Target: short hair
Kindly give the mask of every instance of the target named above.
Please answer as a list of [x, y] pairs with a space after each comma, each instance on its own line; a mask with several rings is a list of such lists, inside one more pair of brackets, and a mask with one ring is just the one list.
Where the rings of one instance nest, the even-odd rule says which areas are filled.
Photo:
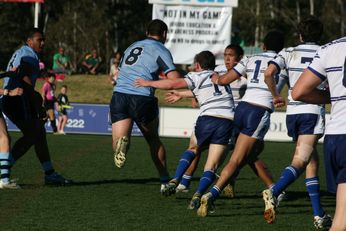
[[35, 28], [31, 28], [26, 35], [26, 39], [33, 38], [36, 33], [38, 33], [42, 35], [43, 35], [43, 31], [41, 29], [37, 28], [33, 27]]
[[148, 24], [147, 28], [147, 32], [149, 35], [160, 36], [164, 34], [164, 32], [166, 32], [168, 31], [168, 27], [164, 21], [158, 19], [154, 19]]
[[67, 85], [62, 85], [61, 88], [66, 88], [67, 89], [68, 88]]
[[244, 55], [244, 51], [242, 47], [236, 44], [230, 44], [224, 49], [230, 49], [234, 50], [237, 56], [237, 60], [240, 60], [243, 55]]
[[199, 63], [202, 69], [207, 70], [214, 70], [215, 66], [215, 57], [213, 53], [209, 51], [202, 51], [195, 56], [194, 61], [195, 63]]
[[301, 36], [303, 41], [306, 42], [313, 42], [317, 43], [320, 39], [322, 35], [323, 31], [323, 25], [322, 23], [317, 17], [313, 16], [309, 16], [305, 18], [298, 24], [298, 32]]
[[269, 32], [268, 32], [263, 41], [266, 50], [272, 50], [276, 52], [277, 53], [281, 51], [283, 49], [284, 45], [284, 37], [282, 33], [278, 31], [271, 31]]

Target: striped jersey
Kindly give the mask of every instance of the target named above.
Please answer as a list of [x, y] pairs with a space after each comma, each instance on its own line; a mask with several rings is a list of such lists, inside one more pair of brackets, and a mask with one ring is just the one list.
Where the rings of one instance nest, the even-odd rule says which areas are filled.
[[314, 57], [319, 46], [315, 44], [311, 43], [305, 43], [307, 44], [302, 44], [295, 47], [286, 48], [281, 51], [273, 60], [269, 61], [269, 64], [272, 63], [277, 67], [279, 71], [284, 69], [287, 70], [288, 76], [288, 101], [286, 114], [302, 114], [306, 113], [319, 114], [324, 113], [324, 108], [322, 105], [308, 104], [300, 101], [296, 101], [292, 99], [291, 93], [294, 86], [297, 81], [302, 73], [312, 61]]
[[268, 108], [272, 111], [274, 110], [274, 107], [271, 93], [268, 88], [264, 81], [264, 72], [266, 69], [269, 61], [273, 59], [277, 54], [273, 51], [266, 51], [266, 52], [250, 56], [241, 60], [233, 69], [237, 72], [239, 76], [243, 76], [247, 78], [247, 88], [245, 94], [242, 99], [242, 101]]
[[171, 71], [175, 70], [175, 65], [173, 64], [173, 60], [172, 56], [170, 52], [161, 42], [150, 38], [148, 38], [143, 40], [135, 42], [127, 48], [121, 61], [119, 66], [118, 79], [113, 91], [128, 94], [138, 95], [149, 96], [153, 97], [155, 93], [155, 88], [151, 87], [145, 87], [135, 88], [134, 83], [135, 79], [140, 78], [147, 80], [158, 80], [161, 71], [166, 74]]
[[346, 66], [346, 37], [344, 37], [333, 41], [321, 47], [318, 51], [312, 62], [307, 68], [324, 81], [327, 79], [328, 81], [331, 98], [331, 110], [330, 119], [326, 125], [326, 134], [346, 134]]
[[[246, 78], [242, 77], [239, 78], [231, 83], [230, 84], [231, 89], [233, 97], [233, 98], [235, 105], [239, 105], [238, 104], [243, 96], [245, 94], [247, 81]], [[225, 65], [219, 65], [213, 70], [217, 72], [218, 72], [219, 75], [222, 75], [228, 72], [228, 71]]]
[[187, 84], [189, 89], [193, 92], [199, 103], [200, 109], [199, 116], [203, 116], [207, 115], [209, 116], [220, 117], [233, 120], [234, 116], [234, 105], [232, 93], [231, 89], [229, 85], [223, 86], [216, 85], [211, 82], [211, 77], [215, 71], [206, 70], [199, 72], [191, 72], [186, 75], [184, 79]]

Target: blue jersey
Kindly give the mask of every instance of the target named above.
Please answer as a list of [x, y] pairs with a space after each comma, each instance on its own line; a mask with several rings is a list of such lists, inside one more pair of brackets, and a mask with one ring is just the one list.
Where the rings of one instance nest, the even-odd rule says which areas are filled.
[[[39, 76], [40, 72], [39, 64], [39, 60], [37, 55], [35, 51], [30, 47], [26, 45], [25, 45], [20, 48], [21, 49], [16, 50], [14, 54], [12, 56], [7, 67], [7, 71], [12, 71], [15, 67], [16, 69], [18, 68], [25, 63], [30, 65], [31, 69], [30, 73], [25, 73], [30, 79], [33, 86], [35, 86], [36, 80]], [[21, 79], [20, 78], [12, 77], [11, 78], [7, 77], [5, 78], [4, 79], [4, 88], [9, 89], [13, 89], [18, 87], [22, 87]]]
[[155, 88], [149, 87], [145, 87], [135, 88], [134, 83], [135, 79], [140, 78], [147, 80], [158, 80], [159, 75], [160, 71], [164, 72], [165, 74], [176, 69], [173, 63], [173, 59], [169, 50], [160, 42], [150, 38], [148, 38], [134, 43], [131, 46], [127, 48], [125, 52], [119, 67], [118, 77], [116, 86], [114, 87], [114, 91], [117, 92], [128, 94], [147, 96], [154, 96], [155, 92]]

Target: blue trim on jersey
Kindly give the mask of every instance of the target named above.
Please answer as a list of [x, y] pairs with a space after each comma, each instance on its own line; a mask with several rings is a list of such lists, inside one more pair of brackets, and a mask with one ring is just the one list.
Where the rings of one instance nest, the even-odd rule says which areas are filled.
[[312, 53], [314, 53], [318, 50], [314, 49], [306, 49], [296, 48], [292, 51], [298, 51]]
[[331, 97], [331, 101], [335, 102], [333, 101], [339, 101], [346, 100], [346, 95], [342, 96], [334, 97]]
[[342, 68], [342, 66], [337, 66], [335, 67], [330, 67], [325, 69], [326, 72], [333, 72], [342, 71], [343, 66]]
[[322, 74], [310, 67], [307, 68], [319, 78], [323, 81], [326, 79], [326, 76], [322, 75]]
[[267, 88], [262, 87], [264, 88], [261, 87], [252, 87], [248, 86], [247, 89], [259, 89], [264, 90], [269, 92], [270, 90]]
[[240, 78], [242, 75], [242, 74], [238, 72], [235, 68], [232, 68], [238, 75]]
[[186, 74], [186, 78], [190, 81], [192, 86], [191, 87], [193, 88], [189, 88], [192, 90], [196, 88], [196, 86], [193, 80], [187, 75]]
[[[268, 62], [268, 66], [271, 64], [275, 65], [277, 69], [277, 73], [280, 73], [281, 69], [280, 66], [274, 61], [272, 60]], [[283, 58], [283, 57], [279, 55], [279, 57]]]
[[203, 112], [208, 111], [212, 109], [220, 109], [233, 110], [234, 108], [235, 107], [227, 106], [218, 106], [216, 107], [209, 107], [201, 112], [200, 114], [205, 113]]
[[200, 89], [208, 88], [213, 86], [213, 84], [207, 84], [205, 85], [199, 86], [199, 90]]
[[288, 71], [301, 72], [302, 72], [306, 69], [304, 68], [288, 68]]

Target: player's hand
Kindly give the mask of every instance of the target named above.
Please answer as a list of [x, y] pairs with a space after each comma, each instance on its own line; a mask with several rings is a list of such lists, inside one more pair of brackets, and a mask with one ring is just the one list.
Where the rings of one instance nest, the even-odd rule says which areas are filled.
[[180, 100], [181, 98], [182, 100], [182, 96], [179, 93], [179, 91], [173, 90], [171, 91], [167, 93], [166, 93], [165, 97], [165, 101], [169, 103], [174, 103]]
[[12, 90], [11, 90], [7, 93], [9, 93], [9, 96], [19, 96], [23, 94], [23, 89], [21, 88], [16, 88]]
[[281, 95], [273, 97], [273, 103], [276, 108], [285, 106], [285, 101]]
[[219, 75], [216, 73], [214, 73], [211, 78], [211, 82], [217, 85], [218, 83]]
[[150, 83], [151, 81], [144, 80], [143, 78], [137, 78], [134, 82], [135, 87], [149, 87], [150, 85]]

